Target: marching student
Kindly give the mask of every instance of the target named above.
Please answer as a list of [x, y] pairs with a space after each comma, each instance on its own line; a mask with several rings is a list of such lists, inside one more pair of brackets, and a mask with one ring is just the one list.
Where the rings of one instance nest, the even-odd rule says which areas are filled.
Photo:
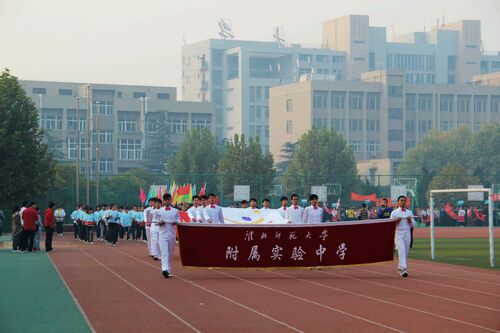
[[63, 229], [64, 219], [66, 215], [65, 211], [62, 206], [63, 205], [58, 205], [57, 208], [54, 213], [56, 223], [56, 227], [58, 236], [63, 236]]
[[286, 219], [289, 224], [302, 224], [303, 222], [303, 214], [304, 208], [300, 206], [299, 205], [299, 196], [296, 194], [292, 194], [291, 198], [292, 204], [287, 210]]
[[120, 232], [120, 238], [122, 241], [126, 233], [127, 238], [126, 236], [127, 241], [130, 240], [130, 231], [132, 224], [132, 222], [128, 211], [128, 207], [122, 206], [122, 209], [120, 215], [120, 227], [121, 225]]
[[303, 223], [306, 224], [316, 223], [320, 223], [322, 222], [323, 210], [322, 208], [318, 207], [318, 197], [316, 194], [312, 194], [309, 196], [309, 200], [311, 204], [311, 205], [305, 208], [303, 214]]
[[158, 224], [159, 220], [159, 212], [162, 207], [162, 200], [158, 198], [154, 198], [155, 202], [154, 208], [152, 211], [152, 220], [150, 232], [151, 236], [151, 253], [153, 260], [157, 261], [160, 260], [160, 256], [159, 235], [159, 228]]
[[281, 206], [278, 210], [278, 211], [284, 220], [288, 223], [290, 222], [287, 219], [287, 213], [288, 199], [286, 196], [282, 196], [280, 200]]
[[144, 207], [140, 206], [141, 207], [138, 207], [136, 215], [137, 227], [136, 239], [137, 241], [141, 241], [141, 236], [143, 242], [146, 242], [146, 235], [144, 219]]
[[143, 219], [145, 226], [146, 239], [148, 251], [148, 253], [150, 257], [154, 257], [152, 253], [151, 240], [151, 225], [153, 218], [153, 210], [155, 209], [154, 204], [155, 206], [155, 198], [149, 198], [148, 203], [148, 207], [144, 210]]
[[197, 212], [199, 207], [200, 202], [200, 198], [198, 195], [194, 195], [196, 196], [193, 196], [193, 206], [188, 209], [187, 213], [191, 222], [202, 222], [200, 221], [199, 221]]
[[71, 218], [73, 223], [74, 231], [74, 239], [78, 239], [78, 235], [79, 233], [78, 228], [78, 224], [77, 219], [78, 221], [79, 211], [81, 206], [79, 204], [71, 214]]
[[92, 208], [91, 207], [87, 207], [86, 213], [84, 216], [84, 223], [86, 231], [86, 243], [89, 244], [94, 244], [93, 239], [94, 241], [94, 237], [95, 225], [96, 225], [95, 220], [94, 212]]
[[410, 209], [406, 209], [406, 200], [407, 200], [405, 196], [399, 196], [397, 200], [397, 204], [398, 208], [392, 211], [390, 215], [390, 219], [396, 219], [397, 224], [396, 227], [396, 245], [398, 252], [398, 260], [399, 258], [398, 268], [399, 272], [402, 277], [408, 277], [407, 266], [407, 257], [409, 253], [411, 240], [410, 229], [414, 225], [413, 214]]
[[[212, 193], [208, 195], [209, 206], [208, 204], [204, 209], [204, 216], [207, 223], [220, 224], [224, 224], [224, 218], [223, 214], [222, 209], [221, 207], [215, 204], [215, 198], [216, 198], [215, 194]], [[256, 205], [256, 200], [255, 203]]]
[[250, 201], [250, 207], [248, 208], [253, 209], [258, 209], [257, 206], [257, 200], [255, 198], [251, 198]]
[[77, 220], [79, 227], [78, 226], [79, 232], [79, 237], [80, 241], [85, 242], [86, 242], [86, 230], [84, 224], [85, 216], [87, 208], [87, 206], [85, 205], [80, 208], [78, 215], [78, 220]]
[[137, 207], [134, 205], [128, 212], [131, 222], [130, 232], [132, 236], [132, 240], [136, 241], [137, 227], [138, 227], [136, 218], [137, 212]]
[[53, 233], [55, 225], [55, 219], [53, 209], [55, 205], [53, 202], [49, 202], [49, 206], [45, 211], [45, 219], [44, 223], [46, 235], [45, 242], [45, 251], [50, 253], [53, 249], [52, 244]]
[[180, 216], [178, 210], [171, 206], [171, 194], [163, 194], [163, 202], [164, 206], [157, 213], [157, 223], [159, 230], [159, 243], [161, 254], [162, 275], [166, 278], [171, 277], [172, 268], [171, 265], [171, 261], [173, 254], [176, 241], [176, 232], [174, 224], [180, 221]]
[[242, 200], [241, 203], [241, 208], [245, 208], [244, 209], [248, 208], [248, 201], [246, 200]]
[[115, 246], [117, 245], [119, 228], [120, 228], [120, 214], [118, 210], [118, 208], [116, 204], [112, 204], [112, 210], [109, 217], [108, 224], [108, 245], [112, 245]]
[[206, 218], [205, 220], [204, 210], [207, 205], [208, 200], [208, 196], [206, 195], [202, 195], [201, 198], [201, 204], [198, 208], [196, 212], [197, 214], [197, 218], [200, 223], [207, 223]]
[[270, 209], [270, 200], [268, 198], [264, 198], [262, 202], [262, 209]]

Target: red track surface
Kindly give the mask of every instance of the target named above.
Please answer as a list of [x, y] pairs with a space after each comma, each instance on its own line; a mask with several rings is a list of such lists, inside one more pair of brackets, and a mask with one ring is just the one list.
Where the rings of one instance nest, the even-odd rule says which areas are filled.
[[[488, 227], [436, 227], [435, 230], [435, 237], [438, 238], [489, 238], [489, 231]], [[430, 228], [414, 228], [414, 236], [417, 238], [430, 238]], [[494, 233], [498, 238], [500, 235], [500, 227], [494, 227]]]
[[500, 272], [412, 260], [409, 264], [410, 278], [404, 279], [397, 274], [395, 262], [367, 266], [341, 267], [330, 270], [223, 271], [215, 270], [189, 270], [182, 268], [178, 255], [174, 256], [173, 279], [164, 279], [161, 275], [160, 265], [149, 258], [144, 244], [122, 241], [116, 249], [103, 244], [87, 245], [73, 240], [68, 236], [56, 239], [56, 251], [50, 255], [96, 331], [101, 332], [279, 332], [293, 331], [300, 332], [484, 332], [500, 330]]

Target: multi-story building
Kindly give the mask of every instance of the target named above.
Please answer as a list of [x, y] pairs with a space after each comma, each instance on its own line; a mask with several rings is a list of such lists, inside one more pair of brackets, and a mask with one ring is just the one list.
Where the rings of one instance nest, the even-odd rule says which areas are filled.
[[21, 80], [21, 84], [40, 110], [40, 125], [45, 131], [45, 139], [51, 149], [55, 152], [58, 159], [73, 161], [77, 158], [78, 136], [79, 140], [82, 172], [87, 172], [84, 161], [90, 150], [92, 161], [91, 174], [95, 173], [96, 148], [99, 147], [99, 173], [106, 174], [122, 172], [128, 169], [144, 166], [145, 152], [151, 144], [157, 144], [159, 135], [165, 135], [174, 150], [184, 138], [186, 132], [193, 128], [201, 129], [206, 128], [214, 131], [214, 111], [211, 103], [185, 102], [177, 101], [176, 88], [164, 87], [102, 84], [91, 84]]
[[351, 146], [357, 160], [390, 159], [393, 171], [404, 157], [407, 150], [419, 143], [432, 128], [447, 131], [464, 124], [477, 132], [483, 122], [500, 122], [500, 73], [477, 76], [473, 78], [474, 84], [406, 84], [404, 71], [383, 71], [363, 72], [360, 81], [338, 81], [316, 80], [313, 76], [308, 80], [272, 88], [270, 92], [270, 151], [278, 161], [283, 144], [296, 142], [304, 133], [313, 128], [325, 128], [340, 132]]
[[428, 31], [411, 33], [393, 37], [391, 42], [387, 41], [385, 27], [374, 27], [369, 25], [369, 17], [365, 15], [351, 15], [323, 22], [323, 39], [321, 47], [308, 48], [293, 44], [285, 46], [270, 42], [210, 39], [187, 45], [182, 48], [182, 99], [192, 101], [209, 101], [214, 103], [216, 112], [216, 135], [219, 139], [232, 137], [236, 132], [248, 136], [259, 137], [266, 151], [269, 143], [268, 100], [268, 88], [299, 81], [303, 75], [335, 80], [359, 81], [364, 72], [387, 69], [402, 71], [405, 84], [469, 84], [474, 75], [500, 71], [500, 54], [482, 54], [480, 20], [465, 20], [436, 26]]

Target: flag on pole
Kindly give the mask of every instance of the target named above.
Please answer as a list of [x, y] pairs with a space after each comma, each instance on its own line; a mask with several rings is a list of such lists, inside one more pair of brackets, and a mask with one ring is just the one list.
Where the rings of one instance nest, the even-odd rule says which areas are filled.
[[146, 201], [146, 195], [143, 188], [141, 186], [140, 189], [139, 199], [143, 205]]
[[340, 209], [340, 196], [337, 202], [337, 210]]
[[203, 185], [198, 195], [200, 196], [204, 195], [206, 190], [206, 185], [208, 184], [204, 183], [203, 184]]

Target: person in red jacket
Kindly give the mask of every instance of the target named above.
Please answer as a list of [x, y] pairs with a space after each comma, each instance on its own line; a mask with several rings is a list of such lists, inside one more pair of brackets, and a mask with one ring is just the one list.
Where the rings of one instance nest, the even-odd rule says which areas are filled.
[[46, 252], [51, 252], [53, 249], [52, 245], [52, 241], [55, 224], [55, 219], [53, 209], [55, 205], [53, 202], [49, 202], [49, 206], [45, 211], [45, 220], [44, 225], [46, 233], [45, 244], [45, 248]]
[[22, 252], [28, 251], [29, 252], [33, 252], [34, 238], [36, 227], [36, 222], [38, 218], [39, 214], [36, 210], [36, 202], [31, 202], [28, 207], [23, 211], [22, 216], [23, 222], [22, 249], [21, 247]]

